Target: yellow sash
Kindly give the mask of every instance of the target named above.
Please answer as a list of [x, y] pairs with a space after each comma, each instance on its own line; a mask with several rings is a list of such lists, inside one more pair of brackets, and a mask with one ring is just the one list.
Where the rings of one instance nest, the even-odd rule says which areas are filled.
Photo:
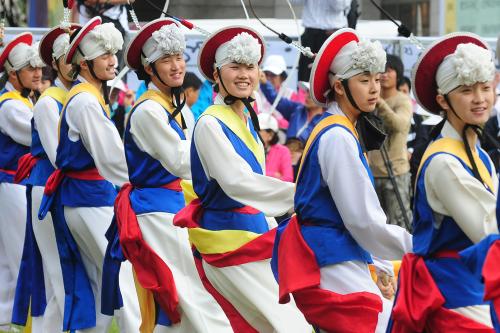
[[211, 105], [201, 116], [210, 115], [216, 118], [221, 121], [236, 135], [237, 135], [252, 152], [261, 166], [264, 166], [265, 160], [264, 150], [259, 144], [250, 131], [247, 126], [242, 120], [229, 106], [221, 105]]
[[314, 142], [319, 133], [320, 133], [326, 128], [332, 125], [336, 124], [341, 125], [345, 127], [358, 139], [358, 134], [350, 120], [346, 117], [341, 115], [332, 115], [323, 119], [315, 126], [308, 139], [305, 146], [302, 156], [297, 177], [299, 179], [302, 169], [303, 164], [306, 157], [311, 146]]
[[31, 109], [33, 108], [33, 104], [32, 103], [29, 99], [22, 96], [17, 90], [12, 90], [14, 91], [10, 91], [6, 92], [0, 96], [0, 103], [6, 100], [11, 99], [18, 100], [22, 102], [28, 107]]
[[[148, 90], [143, 93], [139, 99], [137, 100], [135, 104], [138, 105], [145, 100], [152, 100], [156, 102], [162, 106], [166, 110], [167, 110], [170, 115], [174, 112], [174, 108], [171, 97], [159, 91], [155, 90]], [[180, 112], [175, 118], [178, 125], [181, 126], [182, 122]]]
[[[427, 148], [422, 158], [417, 175], [417, 180], [420, 173], [421, 168], [425, 163], [427, 159], [436, 153], [448, 153], [457, 157], [462, 161], [470, 168], [472, 168], [471, 164], [465, 150], [465, 146], [463, 142], [459, 140], [448, 138], [442, 138], [435, 141], [431, 144]], [[479, 156], [477, 152], [473, 152], [473, 157], [475, 161], [478, 168], [479, 173], [486, 186], [492, 191], [494, 189], [492, 177], [487, 168]]]
[[67, 95], [68, 95], [68, 92], [61, 88], [57, 87], [48, 87], [43, 93], [40, 97], [41, 98], [47, 96], [48, 96], [54, 99], [63, 105], [65, 104]]
[[188, 231], [190, 240], [195, 246], [198, 251], [203, 254], [220, 254], [234, 251], [252, 240], [260, 236], [261, 235], [253, 232], [238, 230], [225, 230], [213, 231], [201, 228], [190, 228]]

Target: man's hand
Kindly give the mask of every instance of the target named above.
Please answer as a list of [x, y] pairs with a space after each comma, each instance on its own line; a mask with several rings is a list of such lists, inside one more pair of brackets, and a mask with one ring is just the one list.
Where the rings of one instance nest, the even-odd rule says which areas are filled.
[[259, 80], [261, 84], [263, 84], [267, 83], [267, 79], [265, 74], [264, 71], [260, 70], [260, 75]]
[[384, 298], [390, 300], [394, 297], [395, 291], [395, 283], [394, 278], [383, 272], [380, 272], [377, 276], [377, 286], [380, 290]]

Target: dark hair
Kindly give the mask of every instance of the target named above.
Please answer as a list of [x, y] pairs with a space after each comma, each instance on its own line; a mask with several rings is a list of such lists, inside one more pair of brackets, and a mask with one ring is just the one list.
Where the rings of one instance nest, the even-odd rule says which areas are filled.
[[411, 80], [406, 76], [404, 76], [402, 80], [398, 85], [398, 91], [400, 87], [405, 84], [409, 87], [409, 92], [411, 92]]
[[50, 66], [46, 66], [42, 68], [42, 80], [47, 81], [47, 80], [51, 82], [51, 84], [53, 84], [58, 74], [56, 70]]
[[279, 138], [278, 133], [273, 131], [274, 130], [268, 129], [266, 129], [267, 132], [273, 134], [273, 136], [270, 141], [269, 144], [271, 146], [272, 146], [278, 143], [279, 142]]
[[182, 86], [182, 87], [185, 91], [188, 88], [192, 88], [195, 90], [199, 90], [202, 84], [202, 82], [198, 77], [197, 75], [192, 72], [186, 72]]
[[397, 77], [397, 86], [398, 86], [403, 82], [404, 78], [404, 66], [402, 61], [400, 57], [391, 54], [387, 54], [386, 71], [389, 67], [390, 68], [397, 72], [396, 73]]

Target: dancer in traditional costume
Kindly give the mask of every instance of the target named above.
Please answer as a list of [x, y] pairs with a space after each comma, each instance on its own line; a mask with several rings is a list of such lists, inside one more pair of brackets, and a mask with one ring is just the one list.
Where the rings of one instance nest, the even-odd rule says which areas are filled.
[[199, 54], [199, 69], [207, 79], [218, 84], [220, 91], [215, 100], [215, 104], [207, 109], [199, 119], [195, 127], [191, 149], [191, 168], [194, 189], [199, 198], [178, 213], [173, 221], [176, 225], [188, 227], [191, 241], [202, 258], [202, 267], [211, 285], [235, 308], [248, 324], [244, 332], [310, 332], [311, 328], [293, 304], [278, 305], [278, 287], [270, 269], [269, 260], [271, 256], [276, 224], [274, 220], [268, 222], [265, 216], [281, 216], [293, 206], [293, 185], [265, 175], [265, 160], [263, 146], [259, 138], [257, 117], [251, 105], [251, 96], [259, 80], [259, 65], [263, 56], [265, 43], [261, 36], [250, 28], [233, 26], [214, 32], [204, 43]]
[[0, 71], [4, 72], [8, 79], [4, 89], [0, 93], [0, 149], [2, 153], [0, 157], [0, 279], [1, 290], [0, 295], [0, 325], [8, 325], [11, 321], [16, 284], [23, 250], [23, 243], [26, 221], [26, 187], [22, 184], [14, 184], [14, 177], [20, 157], [29, 152], [31, 140], [32, 101], [28, 98], [31, 91], [36, 89], [41, 81], [41, 70], [38, 57], [38, 53], [32, 46], [33, 36], [29, 33], [24, 33], [14, 37], [12, 41], [7, 44], [0, 55]]
[[[181, 185], [181, 179], [191, 179], [190, 146], [192, 141], [186, 137], [186, 127], [182, 113], [183, 105], [181, 88], [185, 73], [184, 51], [186, 46], [185, 38], [178, 24], [169, 19], [157, 19], [144, 26], [130, 43], [126, 52], [125, 61], [130, 68], [136, 70], [148, 84], [148, 89], [136, 103], [129, 116], [124, 135], [125, 151], [131, 183], [122, 188], [115, 205], [115, 212], [122, 248], [126, 258], [132, 263], [139, 282], [145, 289], [152, 291], [155, 299], [171, 322], [170, 328], [156, 326], [155, 332], [233, 332], [228, 320], [219, 305], [203, 286], [195, 266], [187, 230], [174, 226], [173, 221], [174, 215], [185, 205]], [[162, 316], [158, 316], [158, 324], [164, 324]]]
[[[492, 55], [486, 43], [478, 36], [468, 33], [454, 33], [441, 38], [430, 46], [421, 54], [413, 71], [413, 90], [419, 104], [426, 110], [435, 114], [442, 113], [445, 118], [437, 128], [432, 142], [427, 148], [421, 160], [416, 180], [413, 232], [413, 253], [404, 257], [399, 275], [399, 288], [389, 328], [390, 332], [494, 332], [489, 303], [484, 300], [484, 285], [460, 259], [458, 252], [483, 240], [489, 235], [498, 233], [498, 226], [495, 214], [497, 187], [498, 182], [494, 165], [485, 151], [480, 148], [477, 134], [488, 119], [494, 103], [494, 87], [492, 83], [495, 71]], [[497, 286], [496, 298], [500, 290]], [[498, 261], [495, 268], [498, 273]]]
[[[59, 140], [56, 156], [56, 170], [48, 179], [39, 214], [40, 219], [44, 218], [48, 210], [51, 209], [64, 280], [65, 295], [64, 330], [84, 330], [88, 332], [104, 332], [108, 330], [112, 317], [101, 314], [101, 297], [102, 265], [107, 243], [105, 235], [113, 216], [113, 205], [116, 194], [115, 186], [121, 186], [129, 181], [123, 145], [116, 128], [109, 118], [109, 108], [105, 101], [107, 97], [106, 81], [114, 78], [116, 61], [115, 53], [122, 48], [123, 40], [120, 33], [111, 23], [101, 24], [101, 19], [97, 17], [72, 34], [69, 49], [65, 57], [65, 63], [73, 65], [74, 75], [78, 74], [75, 83], [67, 95], [67, 100], [62, 110], [59, 129]], [[118, 323], [122, 332], [138, 332], [140, 324], [139, 308], [130, 264], [126, 263], [119, 274], [124, 305], [119, 314]]]
[[32, 137], [31, 151], [20, 159], [15, 179], [15, 183], [26, 182], [26, 193], [28, 212], [27, 216], [23, 255], [17, 286], [13, 318], [12, 323], [25, 326], [29, 309], [31, 309], [33, 332], [62, 332], [64, 307], [64, 286], [52, 219], [49, 213], [43, 221], [38, 220], [38, 213], [46, 181], [54, 169], [57, 144], [57, 128], [60, 114], [68, 91], [71, 87], [72, 81], [70, 74], [71, 66], [64, 63], [64, 57], [69, 46], [70, 32], [74, 30], [80, 26], [72, 25], [67, 31], [58, 26], [52, 29], [42, 37], [37, 50], [43, 64], [53, 68], [57, 75], [54, 85], [46, 90], [38, 100], [33, 109], [33, 116], [31, 129]]
[[[386, 55], [380, 43], [362, 40], [353, 29], [341, 29], [328, 38], [315, 58], [310, 83], [311, 97], [320, 105], [329, 107], [323, 118], [314, 129], [306, 145], [298, 175], [295, 199], [295, 216], [286, 224], [280, 224], [272, 263], [280, 285], [280, 302], [287, 303], [291, 293], [298, 307], [309, 321], [322, 332], [384, 332], [391, 309], [391, 303], [384, 298], [371, 277], [368, 265], [372, 260], [372, 255], [385, 260], [399, 259], [411, 249], [411, 236], [401, 227], [386, 224], [386, 217], [378, 200], [363, 146], [368, 150], [378, 148], [385, 136], [371, 123], [370, 112], [374, 111], [380, 92], [379, 76], [385, 69]], [[384, 273], [391, 274], [392, 270], [382, 261], [376, 261], [376, 266]]]

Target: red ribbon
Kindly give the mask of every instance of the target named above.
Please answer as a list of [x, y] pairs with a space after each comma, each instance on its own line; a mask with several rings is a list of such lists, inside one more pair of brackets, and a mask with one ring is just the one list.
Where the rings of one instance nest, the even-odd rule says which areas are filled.
[[[135, 213], [131, 205], [130, 198], [130, 194], [133, 189], [132, 185], [128, 183], [122, 187], [116, 199], [114, 209], [119, 232], [120, 242], [124, 255], [132, 264], [142, 287], [152, 292], [155, 299], [168, 316], [170, 320], [174, 323], [180, 322], [180, 314], [178, 310], [179, 300], [172, 272], [166, 264], [147, 243], [144, 239]], [[175, 182], [169, 185], [163, 186], [163, 188], [175, 188], [176, 184]]]
[[105, 180], [98, 172], [97, 167], [92, 169], [77, 171], [71, 171], [63, 172], [59, 169], [56, 169], [49, 177], [46, 183], [44, 194], [48, 196], [52, 195], [57, 189], [60, 184], [65, 177], [81, 180]]
[[14, 176], [14, 183], [20, 184], [19, 183], [28, 178], [32, 170], [36, 164], [40, 159], [40, 158], [34, 156], [30, 153], [27, 153], [19, 158], [18, 163], [18, 167], [16, 172]]

